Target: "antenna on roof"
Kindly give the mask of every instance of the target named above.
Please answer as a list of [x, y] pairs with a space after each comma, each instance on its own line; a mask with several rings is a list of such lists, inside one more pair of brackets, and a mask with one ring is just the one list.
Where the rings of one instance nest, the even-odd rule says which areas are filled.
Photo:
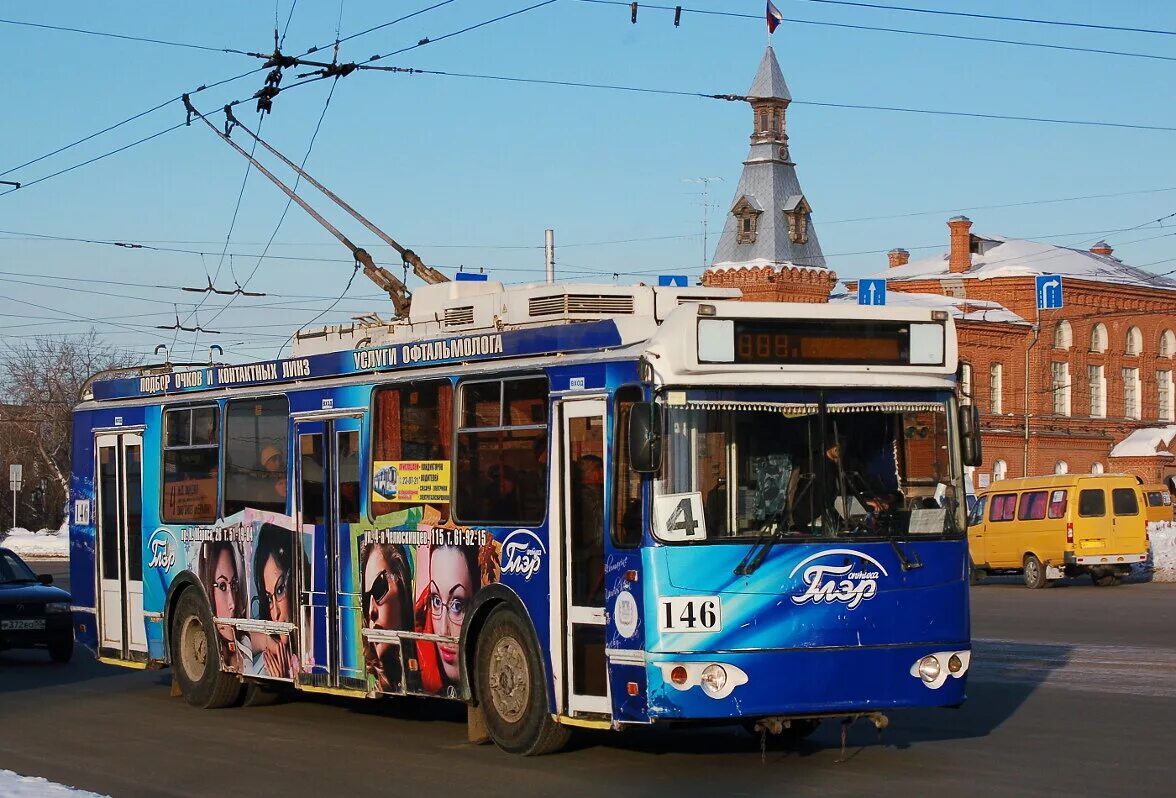
[[723, 177], [706, 177], [684, 178], [684, 182], [701, 183], [703, 187], [701, 192], [702, 216], [702, 267], [705, 271], [708, 266], [708, 216], [711, 205], [709, 201], [709, 183], [713, 181], [722, 182]]

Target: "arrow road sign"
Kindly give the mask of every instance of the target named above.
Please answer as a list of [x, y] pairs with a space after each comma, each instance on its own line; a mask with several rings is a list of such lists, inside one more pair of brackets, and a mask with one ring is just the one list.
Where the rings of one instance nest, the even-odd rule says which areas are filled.
[[23, 469], [22, 464], [10, 464], [10, 489], [14, 492], [21, 490], [22, 483]]
[[1055, 275], [1037, 275], [1036, 282], [1037, 310], [1053, 309], [1059, 309], [1064, 306], [1062, 277]]
[[883, 279], [861, 279], [858, 285], [858, 305], [871, 305], [882, 306], [886, 305], [886, 281]]

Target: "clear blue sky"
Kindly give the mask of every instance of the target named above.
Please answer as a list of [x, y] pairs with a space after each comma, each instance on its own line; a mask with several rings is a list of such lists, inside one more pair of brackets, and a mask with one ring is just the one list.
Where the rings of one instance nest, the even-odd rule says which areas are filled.
[[[751, 113], [745, 104], [704, 99], [364, 71], [339, 80], [307, 170], [443, 271], [480, 267], [508, 283], [543, 279], [543, 228], [555, 228], [560, 277], [628, 282], [662, 272], [700, 274], [702, 261], [700, 186], [685, 179], [712, 176], [711, 236], [729, 206], [747, 149]], [[906, 246], [917, 258], [946, 248], [946, 220], [955, 209], [1101, 194], [1169, 189], [1104, 199], [966, 211], [979, 231], [1088, 245], [1105, 231], [1142, 225], [1176, 210], [1176, 132], [1066, 126], [795, 105], [788, 112], [792, 150], [830, 266], [845, 278], [882, 269], [885, 254], [852, 254]], [[246, 164], [206, 129], [195, 124], [85, 167], [0, 198], [0, 231], [146, 243], [213, 253], [204, 255], [124, 249], [0, 234], [0, 350], [28, 335], [98, 330], [111, 342], [146, 354], [175, 335], [152, 326], [172, 324], [174, 302], [185, 320], [200, 295], [155, 286], [201, 285], [220, 265], [219, 288], [247, 278], [258, 261], [242, 255], [219, 262]], [[772, 41], [795, 100], [912, 107], [1176, 127], [1171, 88], [1176, 62], [788, 23]], [[674, 29], [671, 13], [643, 7], [634, 26], [626, 7], [563, 1], [389, 59], [383, 63], [427, 69], [719, 93], [746, 92], [767, 41], [763, 20], [687, 13]], [[5, 123], [0, 130], [1, 172], [196, 87], [261, 65], [249, 57], [0, 24]], [[271, 357], [290, 331], [309, 321], [343, 291], [351, 271], [347, 252], [295, 206], [269, 254], [330, 261], [264, 260], [248, 287], [271, 296], [239, 299], [213, 322], [221, 297], [207, 300], [198, 321], [225, 334], [199, 337], [198, 358], [216, 341], [236, 360]], [[274, 3], [206, 1], [199, 3], [66, 2], [5, 5], [2, 18], [247, 50], [272, 49]], [[1173, 56], [1176, 37], [942, 17], [788, 0], [775, 0], [786, 17]], [[1159, 0], [1112, 4], [1075, 0], [911, 0], [900, 5], [1176, 30], [1176, 4]], [[460, 0], [342, 45], [342, 61], [367, 59], [527, 6], [529, 0]], [[331, 85], [324, 80], [280, 95], [261, 134], [300, 161]], [[184, 119], [177, 103], [2, 179], [28, 182], [164, 129]], [[286, 198], [256, 173], [249, 178], [228, 251], [255, 254], [273, 232]], [[1176, 239], [1154, 225], [1105, 236], [1125, 261], [1161, 272], [1176, 268]], [[333, 42], [340, 5], [332, 0], [301, 0], [295, 7], [284, 50], [294, 53]], [[429, 0], [343, 0], [343, 36], [430, 5]], [[307, 188], [304, 194], [386, 265], [399, 269], [390, 251]], [[360, 276], [327, 321], [390, 305]], [[208, 112], [259, 89], [263, 73], [194, 96]], [[762, 0], [695, 0], [686, 7], [761, 15]], [[180, 332], [174, 356], [188, 357], [194, 336]], [[51, 276], [129, 282], [124, 286], [47, 279]], [[249, 103], [237, 115], [254, 125], [258, 117]], [[283, 27], [291, 0], [277, 2]], [[933, 212], [866, 222], [845, 220]]]

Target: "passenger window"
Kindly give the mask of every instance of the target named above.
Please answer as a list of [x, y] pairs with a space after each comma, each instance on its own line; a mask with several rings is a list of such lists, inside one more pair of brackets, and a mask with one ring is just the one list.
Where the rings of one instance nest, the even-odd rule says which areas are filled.
[[1105, 501], [1105, 492], [1101, 489], [1086, 489], [1079, 492], [1079, 503], [1078, 512], [1080, 517], [1100, 517], [1105, 516], [1106, 512]]
[[163, 449], [163, 489], [161, 519], [164, 523], [210, 523], [216, 520], [219, 456], [218, 408], [214, 405], [200, 407], [165, 410], [163, 421], [164, 432]]
[[1068, 494], [1066, 490], [1056, 490], [1051, 493], [1048, 513], [1048, 517], [1052, 519], [1057, 519], [1064, 518], [1066, 514]]
[[[641, 475], [630, 467], [627, 439], [628, 424], [633, 405], [642, 399], [641, 389], [633, 386], [620, 389], [617, 394], [614, 422], [614, 446], [616, 470], [614, 485], [613, 539], [617, 546], [631, 547], [640, 545], [643, 535], [641, 516]], [[725, 495], [722, 501], [725, 507]]]
[[1002, 494], [992, 497], [992, 505], [989, 517], [989, 521], [1011, 521], [1014, 519], [1017, 499], [1016, 494]]
[[229, 401], [226, 407], [225, 422], [225, 460], [224, 515], [229, 516], [248, 508], [285, 514], [287, 506], [287, 469], [289, 404], [285, 397]]
[[974, 503], [969, 513], [968, 522], [968, 526], [976, 526], [983, 522], [984, 511], [987, 503], [987, 497], [980, 497]]
[[1047, 491], [1033, 491], [1021, 494], [1018, 511], [1018, 520], [1041, 520], [1045, 518]]
[[530, 377], [460, 384], [459, 395], [461, 424], [457, 436], [455, 516], [463, 522], [505, 526], [539, 524], [546, 515], [548, 470], [547, 458], [548, 438], [547, 407], [549, 390], [546, 377]]
[[375, 417], [372, 465], [372, 515], [376, 517], [396, 512], [410, 513], [402, 521], [407, 525], [444, 523], [449, 517], [452, 497], [451, 460], [452, 436], [452, 385], [446, 380], [396, 385], [378, 389], [375, 395]]
[[1134, 516], [1139, 514], [1139, 509], [1136, 491], [1131, 488], [1116, 488], [1112, 490], [1112, 505], [1113, 511], [1116, 516]]

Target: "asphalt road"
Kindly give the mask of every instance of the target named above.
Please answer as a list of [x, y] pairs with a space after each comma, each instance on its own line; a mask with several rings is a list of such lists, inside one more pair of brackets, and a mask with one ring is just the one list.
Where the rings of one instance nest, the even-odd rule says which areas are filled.
[[967, 704], [961, 709], [895, 713], [880, 743], [874, 729], [861, 724], [850, 729], [847, 761], [840, 762], [839, 726], [827, 723], [796, 752], [769, 751], [762, 760], [757, 741], [737, 730], [719, 729], [580, 734], [563, 754], [527, 760], [465, 743], [464, 709], [439, 702], [405, 700], [374, 702], [308, 697], [272, 707], [200, 712], [169, 696], [167, 673], [132, 671], [101, 665], [81, 652], [69, 666], [51, 666], [43, 654], [18, 652], [0, 654], [0, 767], [116, 796], [485, 795], [850, 795], [854, 796], [1085, 795], [1172, 795], [1176, 772], [1172, 734], [1176, 723], [1176, 585], [1136, 584], [1103, 589], [1077, 582], [1034, 592], [1009, 583], [973, 588], [973, 631], [976, 649]]

